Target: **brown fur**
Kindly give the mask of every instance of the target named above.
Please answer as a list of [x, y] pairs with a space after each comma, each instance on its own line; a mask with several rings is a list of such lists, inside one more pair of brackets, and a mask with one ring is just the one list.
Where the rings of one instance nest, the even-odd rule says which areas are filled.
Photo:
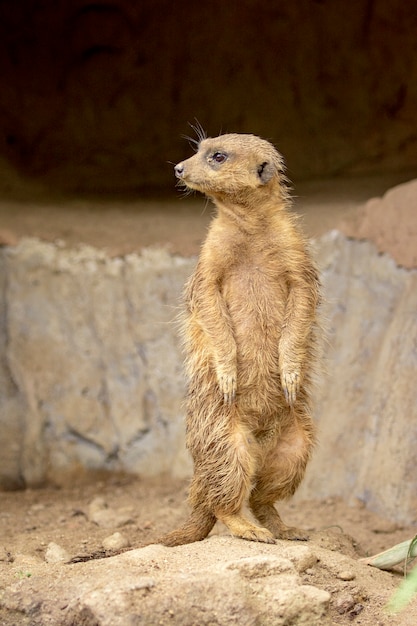
[[[309, 406], [309, 389], [314, 359], [316, 313], [319, 297], [319, 283], [317, 273], [290, 207], [282, 158], [270, 143], [252, 135], [229, 134], [213, 138], [200, 138], [198, 153], [174, 168], [179, 179], [186, 188], [200, 190], [213, 200], [217, 208], [217, 216], [212, 222], [195, 271], [186, 287], [184, 333], [188, 381], [187, 414], [187, 444], [194, 461], [194, 474], [189, 497], [192, 513], [185, 525], [160, 539], [160, 543], [171, 546], [200, 540], [207, 536], [217, 519], [222, 521], [236, 537], [273, 543], [275, 538], [306, 539], [305, 533], [284, 525], [274, 506], [274, 502], [292, 496], [301, 481], [314, 444], [315, 434]], [[247, 504], [262, 527], [243, 514]]]

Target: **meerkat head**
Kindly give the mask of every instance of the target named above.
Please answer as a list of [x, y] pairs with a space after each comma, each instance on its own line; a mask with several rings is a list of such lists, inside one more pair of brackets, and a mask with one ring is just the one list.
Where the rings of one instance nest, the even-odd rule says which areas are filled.
[[247, 134], [227, 134], [214, 138], [204, 138], [199, 142], [197, 153], [190, 158], [177, 164], [175, 168], [175, 173], [181, 184], [190, 189], [194, 189], [213, 197], [230, 196], [238, 196], [253, 189], [273, 187], [281, 184], [285, 181], [284, 166], [283, 158], [271, 143], [256, 136]]

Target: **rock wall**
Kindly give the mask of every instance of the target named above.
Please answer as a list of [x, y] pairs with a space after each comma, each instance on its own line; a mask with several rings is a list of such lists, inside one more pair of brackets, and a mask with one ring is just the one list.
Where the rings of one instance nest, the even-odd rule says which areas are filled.
[[[1, 252], [0, 373], [1, 396], [0, 415], [4, 451], [0, 463], [0, 485], [7, 488], [40, 484], [46, 480], [60, 481], [83, 469], [124, 470], [150, 476], [169, 471], [176, 475], [188, 475], [192, 469], [184, 447], [182, 360], [174, 320], [183, 283], [192, 270], [195, 260], [172, 257], [160, 250], [144, 250], [141, 256], [109, 259], [104, 253], [86, 246], [75, 250], [28, 239]], [[317, 390], [316, 413], [320, 430], [320, 443], [298, 496], [313, 499], [342, 494], [350, 503], [359, 498], [372, 509], [400, 522], [410, 523], [416, 520], [417, 500], [415, 469], [417, 389], [414, 382], [417, 363], [417, 271], [397, 267], [391, 257], [380, 255], [371, 243], [354, 241], [334, 232], [317, 241], [317, 256], [322, 270], [329, 341], [322, 346], [328, 371]]]
[[417, 270], [408, 270], [398, 267], [390, 256], [379, 254], [373, 244], [347, 239], [336, 231], [321, 238], [318, 250], [326, 301], [322, 310], [328, 330], [328, 341], [324, 346], [324, 362], [327, 370], [318, 389], [316, 408], [320, 441], [297, 497], [320, 498], [334, 495], [343, 496], [351, 505], [358, 499], [371, 509], [398, 522], [413, 523], [417, 522], [417, 495], [415, 471], [415, 452], [417, 441], [417, 388], [414, 381], [417, 368]]
[[[39, 179], [57, 188], [75, 190], [136, 190], [139, 186], [156, 187], [172, 183], [172, 169], [168, 162], [182, 160], [190, 149], [180, 136], [192, 132], [188, 125], [197, 117], [211, 135], [220, 131], [253, 132], [275, 141], [286, 157], [292, 178], [392, 169], [417, 168], [417, 140], [415, 129], [417, 94], [415, 40], [416, 5], [398, 0], [375, 0], [348, 4], [342, 0], [301, 0], [297, 2], [213, 1], [209, 3], [163, 0], [149, 2], [70, 0], [21, 1], [0, 3], [0, 171], [2, 158], [30, 179]], [[0, 187], [8, 190], [13, 184], [9, 170]]]
[[9, 434], [8, 457], [2, 459], [0, 484], [11, 486], [20, 484], [37, 485], [48, 479], [57, 481], [62, 471], [65, 475], [83, 468], [115, 470], [120, 469], [148, 474], [158, 474], [167, 471], [183, 473], [183, 432], [181, 405], [184, 389], [175, 320], [181, 290], [192, 265], [192, 261], [170, 256], [162, 251], [145, 250], [141, 256], [109, 259], [103, 253], [88, 247], [71, 250], [33, 240], [24, 240], [15, 248], [10, 248], [2, 255], [4, 288], [2, 304], [6, 311], [3, 317], [2, 385], [0, 418]]

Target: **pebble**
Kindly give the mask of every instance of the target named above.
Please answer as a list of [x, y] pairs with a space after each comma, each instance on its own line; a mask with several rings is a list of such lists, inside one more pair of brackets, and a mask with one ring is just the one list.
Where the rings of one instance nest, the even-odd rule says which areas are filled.
[[102, 543], [104, 549], [109, 550], [117, 550], [129, 547], [130, 544], [128, 539], [124, 535], [119, 532], [115, 532], [115, 533], [105, 538]]
[[48, 563], [52, 563], [67, 562], [70, 560], [70, 556], [68, 552], [61, 546], [53, 542], [50, 542], [47, 547], [45, 554], [45, 561]]
[[356, 575], [350, 570], [343, 570], [337, 574], [337, 578], [344, 581], [351, 581], [355, 579], [356, 577]]

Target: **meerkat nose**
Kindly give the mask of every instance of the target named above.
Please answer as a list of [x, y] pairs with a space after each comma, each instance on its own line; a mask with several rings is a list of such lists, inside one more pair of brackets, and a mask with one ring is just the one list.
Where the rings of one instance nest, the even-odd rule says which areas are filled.
[[181, 178], [184, 171], [184, 167], [183, 163], [179, 163], [174, 167], [175, 175], [180, 178]]

